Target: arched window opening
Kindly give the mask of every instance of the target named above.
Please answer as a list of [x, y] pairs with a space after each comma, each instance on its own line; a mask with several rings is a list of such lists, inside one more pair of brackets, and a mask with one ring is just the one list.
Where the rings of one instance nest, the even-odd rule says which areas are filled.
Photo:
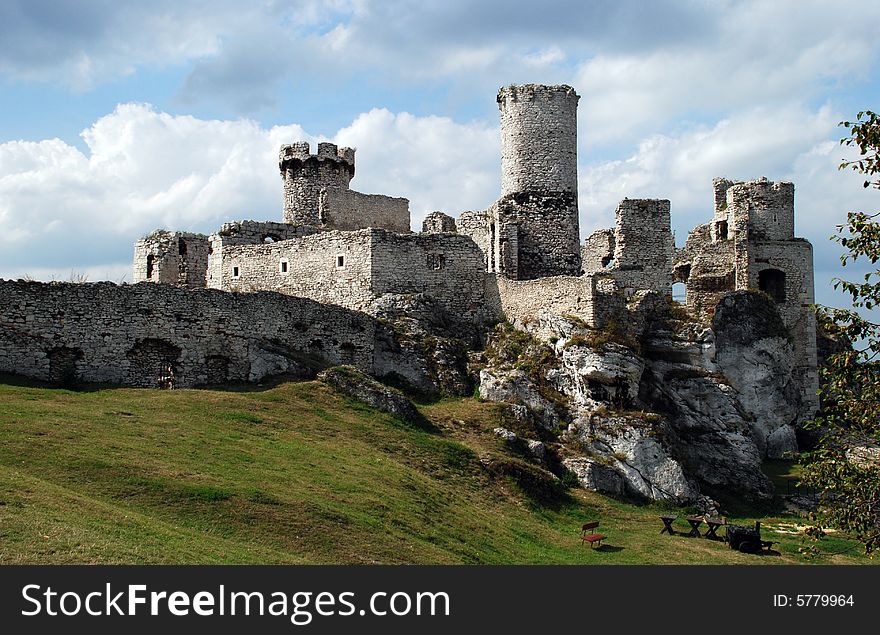
[[672, 284], [672, 297], [675, 302], [682, 304], [686, 303], [686, 285], [682, 282], [677, 282]]
[[775, 302], [782, 303], [786, 301], [785, 282], [785, 273], [777, 269], [766, 269], [759, 272], [758, 279], [759, 288], [773, 298]]

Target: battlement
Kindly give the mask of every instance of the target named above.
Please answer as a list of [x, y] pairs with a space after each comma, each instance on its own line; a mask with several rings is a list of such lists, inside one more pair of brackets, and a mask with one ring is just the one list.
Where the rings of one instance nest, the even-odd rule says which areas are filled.
[[282, 175], [288, 170], [311, 160], [316, 161], [332, 161], [346, 168], [349, 173], [349, 179], [354, 176], [355, 168], [355, 149], [347, 147], [339, 147], [335, 144], [327, 142], [321, 142], [317, 144], [317, 154], [311, 154], [309, 141], [301, 141], [282, 145], [279, 152], [279, 168]]
[[496, 98], [499, 108], [503, 108], [505, 104], [509, 102], [542, 100], [549, 101], [556, 99], [573, 100], [575, 105], [580, 98], [571, 86], [563, 85], [521, 84], [523, 85], [509, 85], [500, 88]]

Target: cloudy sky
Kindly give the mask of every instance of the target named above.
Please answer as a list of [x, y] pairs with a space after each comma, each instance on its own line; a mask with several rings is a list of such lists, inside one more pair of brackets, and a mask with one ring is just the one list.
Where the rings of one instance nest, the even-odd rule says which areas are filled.
[[73, 272], [95, 279], [130, 280], [132, 241], [158, 227], [209, 232], [228, 219], [281, 220], [281, 184], [277, 169], [277, 146], [300, 139], [329, 140], [358, 148], [355, 190], [409, 197], [416, 228], [427, 211], [484, 209], [500, 194], [497, 92], [499, 85], [528, 82], [570, 84], [579, 92], [579, 181], [582, 236], [613, 223], [613, 208], [622, 197], [669, 197], [679, 245], [693, 226], [711, 217], [711, 178], [791, 180], [796, 184], [797, 233], [815, 244], [818, 299], [838, 304], [827, 289], [831, 276], [840, 275], [838, 247], [827, 239], [848, 209], [880, 209], [880, 193], [863, 190], [858, 175], [836, 170], [846, 151], [837, 144], [844, 131], [836, 124], [863, 109], [880, 109], [880, 4], [874, 0], [728, 0], [488, 1], [255, 0], [245, 1], [0, 0], [0, 278], [68, 279]]

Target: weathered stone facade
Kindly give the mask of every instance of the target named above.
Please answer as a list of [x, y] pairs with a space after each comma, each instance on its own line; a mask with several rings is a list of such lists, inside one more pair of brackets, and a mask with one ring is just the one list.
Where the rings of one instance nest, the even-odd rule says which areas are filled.
[[0, 281], [0, 370], [48, 380], [66, 376], [70, 381], [111, 383], [143, 387], [178, 386], [253, 381], [281, 373], [299, 373], [307, 367], [348, 363], [373, 373], [377, 322], [369, 316], [333, 305], [274, 293], [236, 294], [206, 289], [187, 289], [171, 285], [94, 283], [80, 284]]
[[201, 234], [158, 230], [136, 242], [135, 247], [133, 270], [133, 282], [155, 282], [173, 284], [188, 287], [206, 287], [206, 273], [210, 249], [207, 237]]

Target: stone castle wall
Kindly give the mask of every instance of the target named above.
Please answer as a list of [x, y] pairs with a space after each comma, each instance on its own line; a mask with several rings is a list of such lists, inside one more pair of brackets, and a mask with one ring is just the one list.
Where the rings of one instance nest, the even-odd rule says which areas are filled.
[[328, 231], [296, 239], [267, 244], [240, 245], [224, 247], [218, 289], [245, 292], [264, 290], [274, 291], [359, 310], [366, 308], [375, 297], [371, 287], [372, 257], [372, 230], [362, 230], [354, 232]]
[[624, 289], [654, 291], [667, 295], [671, 294], [674, 242], [671, 231], [670, 202], [664, 199], [623, 199], [616, 209], [616, 217], [614, 263], [613, 267], [616, 278]]
[[488, 320], [485, 293], [485, 271], [482, 252], [469, 237], [455, 234], [414, 234], [406, 235], [374, 230], [372, 234], [372, 290], [377, 297], [387, 293], [396, 294], [425, 293], [434, 298], [455, 319], [473, 323], [480, 323]]
[[503, 276], [489, 274], [487, 281], [487, 298], [498, 297], [497, 312], [511, 321], [527, 322], [535, 320], [545, 313], [578, 317], [591, 325], [595, 324], [594, 281], [591, 276], [556, 276], [533, 280], [511, 280]]
[[370, 227], [403, 233], [410, 233], [410, 215], [408, 199], [381, 195], [365, 194], [345, 188], [337, 187], [327, 187], [320, 191], [318, 201], [319, 221], [325, 229], [348, 230], [356, 230]]
[[582, 261], [582, 269], [586, 275], [591, 275], [604, 270], [612, 264], [614, 259], [615, 245], [615, 235], [613, 229], [601, 229], [592, 233], [585, 241], [581, 251]]
[[286, 223], [253, 221], [245, 221], [224, 223], [220, 229], [209, 237], [209, 254], [207, 266], [207, 287], [222, 289], [224, 250], [229, 247], [245, 245], [260, 245], [298, 238], [315, 234], [319, 232], [317, 227], [302, 225], [291, 225]]
[[118, 286], [112, 283], [48, 283], [0, 281], [0, 370], [51, 381], [106, 382], [133, 386], [156, 387], [168, 382], [169, 370], [175, 386], [254, 381], [279, 373], [296, 372], [309, 365], [350, 364], [372, 373], [376, 322], [364, 314], [295, 297], [271, 293], [235, 294], [208, 289], [187, 289], [170, 285], [143, 284]]
[[189, 287], [206, 287], [206, 272], [210, 248], [207, 235], [182, 232], [157, 231], [135, 242], [133, 269], [133, 279], [135, 283], [143, 281], [172, 284]]

